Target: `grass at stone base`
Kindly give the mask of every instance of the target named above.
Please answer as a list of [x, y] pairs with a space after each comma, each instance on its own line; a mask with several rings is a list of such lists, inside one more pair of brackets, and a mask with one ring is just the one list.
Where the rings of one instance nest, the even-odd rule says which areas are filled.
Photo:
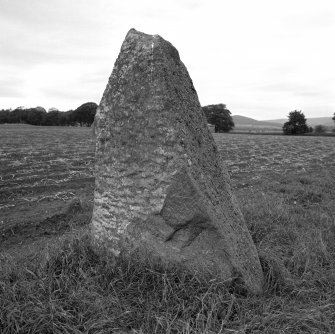
[[255, 180], [244, 178], [234, 180], [234, 187], [253, 238], [258, 248], [267, 282], [266, 291], [261, 297], [240, 293], [241, 289], [228, 288], [218, 281], [205, 280], [174, 268], [165, 268], [137, 258], [130, 260], [113, 258], [107, 255], [98, 255], [92, 246], [90, 238], [86, 234], [60, 239], [49, 250], [18, 266], [14, 259], [2, 255], [0, 279], [0, 333], [335, 333], [335, 171], [320, 170], [312, 172], [271, 175]]

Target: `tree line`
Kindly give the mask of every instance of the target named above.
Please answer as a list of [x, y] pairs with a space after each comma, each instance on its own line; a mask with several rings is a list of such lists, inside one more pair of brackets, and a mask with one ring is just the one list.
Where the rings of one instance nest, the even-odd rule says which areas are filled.
[[[77, 125], [84, 126], [90, 126], [93, 122], [98, 105], [93, 102], [88, 102], [83, 104], [74, 110], [64, 111], [60, 111], [54, 108], [48, 110], [48, 112], [42, 107], [29, 108], [19, 107], [13, 110], [9, 109], [4, 109], [0, 110], [0, 123], [22, 123], [41, 126], [73, 126]], [[203, 106], [202, 109], [206, 117], [208, 123], [214, 125], [215, 132], [228, 132], [233, 129], [234, 123], [230, 111], [227, 109], [225, 104], [218, 104], [214, 105]]]
[[[81, 105], [76, 110], [60, 111], [54, 108], [48, 110], [48, 112], [42, 107], [29, 108], [19, 107], [13, 110], [9, 109], [4, 109], [0, 110], [0, 123], [21, 123], [44, 126], [89, 126], [93, 123], [98, 105], [93, 102], [88, 102]], [[216, 104], [202, 107], [208, 123], [214, 126], [215, 132], [230, 132], [235, 126], [231, 113], [227, 108], [225, 104]], [[285, 135], [299, 135], [313, 132], [318, 135], [326, 132], [326, 128], [321, 125], [317, 125], [314, 129], [307, 125], [307, 121], [302, 111], [294, 110], [288, 114], [288, 121], [284, 123], [282, 130]], [[332, 118], [335, 123], [335, 112]]]
[[41, 126], [73, 126], [77, 125], [84, 126], [91, 126], [94, 120], [94, 118], [98, 105], [93, 102], [88, 102], [83, 104], [76, 109], [75, 110], [61, 111], [55, 108], [50, 108], [47, 113], [45, 108], [41, 107], [29, 108], [19, 107], [13, 110], [9, 109], [4, 109], [0, 110], [0, 123], [22, 123]]

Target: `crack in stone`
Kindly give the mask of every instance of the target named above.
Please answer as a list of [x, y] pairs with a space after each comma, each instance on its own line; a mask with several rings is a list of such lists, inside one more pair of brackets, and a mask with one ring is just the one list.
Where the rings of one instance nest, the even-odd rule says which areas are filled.
[[197, 217], [195, 217], [195, 218], [187, 222], [181, 226], [177, 228], [166, 238], [165, 243], [170, 242], [176, 244], [178, 244], [179, 248], [182, 249], [186, 247], [189, 247], [193, 242], [205, 229], [209, 227], [208, 225], [207, 225], [203, 222], [197, 222]]

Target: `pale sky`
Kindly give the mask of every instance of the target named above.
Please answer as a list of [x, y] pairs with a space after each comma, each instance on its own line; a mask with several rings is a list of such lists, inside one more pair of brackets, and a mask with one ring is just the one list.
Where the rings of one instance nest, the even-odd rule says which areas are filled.
[[0, 0], [0, 109], [7, 108], [43, 106], [47, 109], [53, 107], [63, 110], [74, 109], [88, 101], [99, 103], [126, 34], [132, 28], [150, 34], [158, 34], [173, 44], [177, 49], [190, 74], [202, 105], [225, 103], [233, 115], [243, 115], [260, 120], [280, 118], [286, 118], [289, 112], [295, 109], [302, 110], [306, 117], [331, 117], [335, 111], [335, 0], [165, 0]]

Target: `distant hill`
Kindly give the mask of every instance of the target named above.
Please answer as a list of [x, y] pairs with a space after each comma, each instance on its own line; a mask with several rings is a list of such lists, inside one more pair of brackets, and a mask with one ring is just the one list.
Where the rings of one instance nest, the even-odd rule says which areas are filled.
[[233, 115], [232, 117], [235, 125], [235, 129], [244, 128], [265, 129], [281, 129], [282, 125], [283, 124], [277, 123], [279, 122], [263, 121], [259, 121], [252, 118], [247, 117], [238, 115]]
[[[331, 117], [317, 117], [315, 118], [307, 118], [307, 124], [312, 127], [318, 125], [331, 126], [332, 128], [335, 124]], [[282, 125], [289, 120], [288, 119], [288, 118], [284, 118], [286, 119], [280, 119], [268, 120], [264, 122], [277, 123]]]
[[[288, 121], [288, 118], [260, 121], [248, 117], [237, 115], [232, 116], [235, 126], [234, 130], [281, 130], [284, 123]], [[316, 125], [322, 125], [333, 128], [335, 124], [331, 117], [319, 117], [315, 118], [307, 118], [307, 122], [308, 126], [316, 127]]]

